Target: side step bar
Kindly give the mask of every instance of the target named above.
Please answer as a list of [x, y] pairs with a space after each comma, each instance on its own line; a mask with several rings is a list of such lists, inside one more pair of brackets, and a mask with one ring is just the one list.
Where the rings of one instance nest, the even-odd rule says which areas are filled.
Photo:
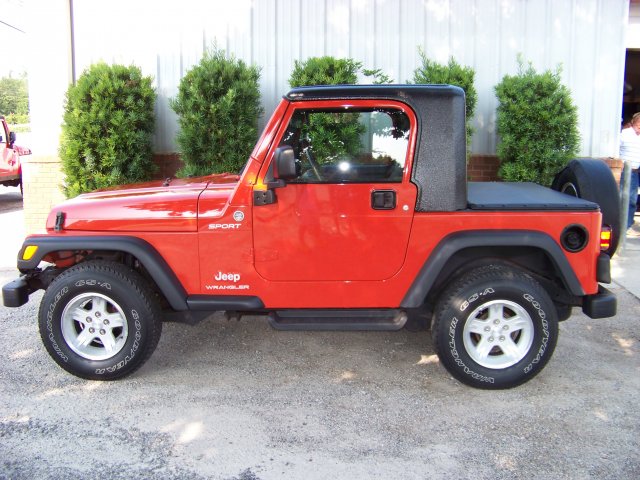
[[381, 310], [353, 310], [283, 310], [269, 313], [268, 320], [271, 326], [278, 330], [296, 331], [307, 330], [334, 331], [393, 331], [402, 329], [407, 322], [408, 316], [404, 311], [395, 309]]

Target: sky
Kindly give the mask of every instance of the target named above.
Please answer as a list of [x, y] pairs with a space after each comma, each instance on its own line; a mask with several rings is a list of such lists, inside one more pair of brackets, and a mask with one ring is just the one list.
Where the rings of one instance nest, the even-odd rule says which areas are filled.
[[27, 49], [27, 45], [26, 28], [24, 0], [0, 0], [0, 43], [3, 53], [3, 59], [0, 63], [0, 78], [11, 75], [15, 77], [27, 69], [26, 53]]

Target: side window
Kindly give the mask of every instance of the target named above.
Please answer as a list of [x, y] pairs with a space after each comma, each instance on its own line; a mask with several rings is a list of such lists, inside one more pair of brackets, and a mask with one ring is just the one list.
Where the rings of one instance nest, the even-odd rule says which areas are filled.
[[407, 154], [410, 125], [409, 117], [399, 109], [336, 109], [332, 110], [302, 110], [294, 113], [280, 144], [293, 147], [298, 167], [298, 176], [290, 183], [396, 183], [401, 182]]

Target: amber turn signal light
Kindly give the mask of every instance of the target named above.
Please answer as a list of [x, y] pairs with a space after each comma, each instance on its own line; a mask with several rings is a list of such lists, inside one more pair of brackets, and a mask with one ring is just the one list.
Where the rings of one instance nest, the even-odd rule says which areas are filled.
[[22, 260], [27, 261], [31, 259], [37, 251], [38, 247], [33, 245], [31, 245], [26, 247], [24, 251], [22, 256]]
[[600, 235], [600, 246], [601, 250], [605, 251], [609, 249], [611, 245], [612, 231], [611, 227], [607, 226], [603, 226]]

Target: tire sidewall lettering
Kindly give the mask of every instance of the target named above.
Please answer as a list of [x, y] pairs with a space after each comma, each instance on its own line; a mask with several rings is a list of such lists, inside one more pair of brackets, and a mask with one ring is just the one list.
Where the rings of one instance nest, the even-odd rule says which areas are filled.
[[464, 372], [467, 375], [474, 379], [479, 381], [493, 384], [495, 381], [495, 377], [486, 376], [478, 373], [470, 369], [465, 363], [461, 357], [456, 346], [456, 328], [459, 322], [458, 318], [453, 317], [449, 328], [449, 344], [450, 352], [455, 362]]
[[94, 279], [90, 279], [86, 280], [80, 279], [82, 280], [78, 280], [75, 284], [76, 287], [91, 286], [96, 286], [110, 290], [112, 289], [111, 284], [107, 282], [100, 282]]
[[49, 306], [46, 313], [46, 323], [47, 337], [52, 348], [59, 357], [66, 363], [69, 361], [69, 357], [64, 353], [58, 344], [54, 330], [54, 326], [53, 321], [54, 317], [54, 313], [58, 304], [63, 297], [69, 293], [69, 288], [65, 286], [57, 292], [52, 303]]
[[481, 292], [477, 292], [470, 296], [467, 300], [463, 301], [459, 308], [462, 313], [473, 303], [479, 299], [495, 293], [495, 291], [492, 287], [488, 287]]
[[126, 357], [115, 364], [109, 367], [95, 369], [94, 373], [100, 375], [107, 373], [112, 373], [126, 366], [135, 356], [140, 346], [140, 343], [142, 339], [142, 326], [139, 320], [139, 316], [136, 310], [132, 308], [131, 312], [131, 316], [134, 320], [133, 324], [135, 328], [133, 336], [133, 342]]
[[[535, 365], [539, 363], [545, 354], [550, 336], [549, 325], [546, 312], [542, 308], [539, 302], [530, 294], [523, 294], [523, 298], [528, 301], [537, 313], [541, 328], [540, 346], [535, 356], [528, 365], [524, 367], [523, 372], [528, 373], [532, 370]], [[538, 329], [536, 329], [535, 338], [539, 335]]]

